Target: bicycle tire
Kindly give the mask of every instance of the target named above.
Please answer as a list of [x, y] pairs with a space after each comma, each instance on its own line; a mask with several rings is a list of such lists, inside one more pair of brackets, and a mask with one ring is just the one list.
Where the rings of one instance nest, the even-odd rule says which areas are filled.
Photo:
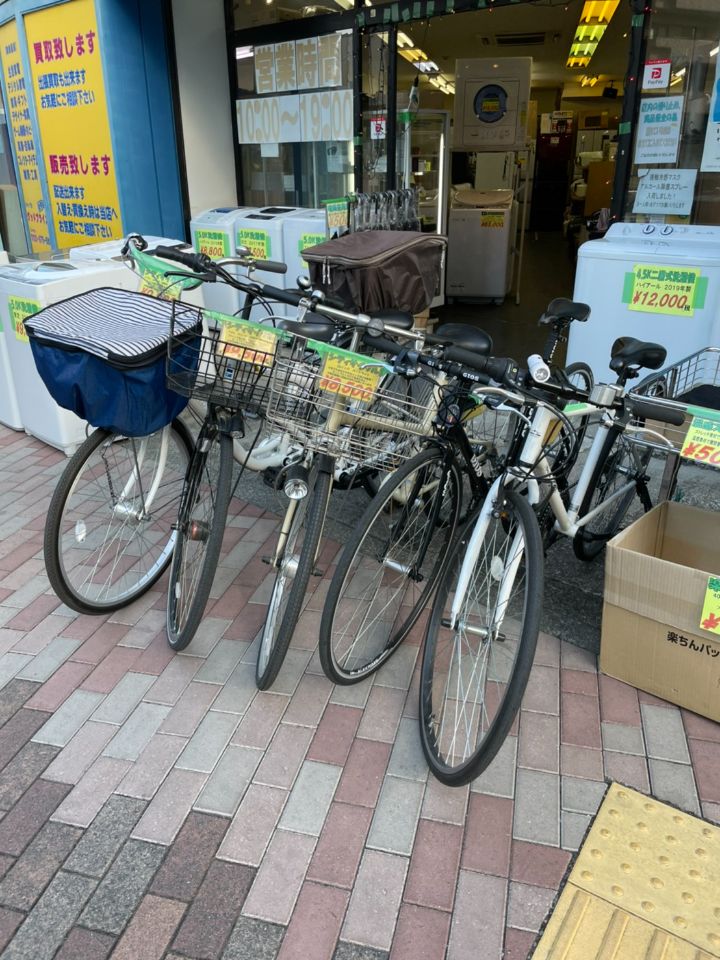
[[[465, 552], [481, 508], [474, 513], [455, 542], [435, 597], [424, 642], [420, 684], [420, 724], [423, 750], [433, 774], [444, 784], [458, 787], [474, 779], [490, 764], [505, 740], [519, 709], [531, 670], [540, 624], [543, 584], [543, 547], [535, 514], [526, 499], [515, 491], [506, 490], [489, 524], [468, 591], [468, 597], [460, 613], [461, 629], [453, 630], [445, 626]], [[519, 586], [522, 594], [514, 603], [509, 597], [500, 627], [505, 627], [505, 636], [475, 642], [478, 635], [468, 631], [476, 607], [480, 616], [478, 630], [485, 629], [495, 610], [503, 574], [516, 554], [510, 554], [518, 527], [522, 535], [520, 566], [512, 583]], [[454, 729], [445, 730], [446, 717], [450, 717], [455, 703]], [[468, 690], [460, 684], [465, 666], [469, 671]], [[487, 590], [486, 609], [482, 615], [480, 589]], [[486, 700], [485, 685], [490, 680], [495, 684]], [[488, 716], [487, 731], [481, 729], [483, 717]], [[486, 664], [477, 667], [481, 652]], [[461, 703], [457, 692], [468, 693]], [[508, 544], [505, 556], [497, 550]]]
[[[389, 477], [366, 508], [342, 552], [328, 592], [321, 619], [319, 649], [321, 664], [326, 675], [333, 683], [346, 684], [357, 682], [374, 672], [389, 658], [417, 621], [434, 586], [453, 537], [461, 502], [462, 478], [458, 462], [434, 445], [422, 451]], [[436, 467], [442, 471], [438, 482], [449, 495], [446, 509], [433, 498], [423, 502], [421, 496]], [[373, 570], [373, 577], [362, 596], [356, 596], [363, 588], [368, 569]], [[429, 522], [434, 528], [430, 542], [425, 542]], [[418, 556], [422, 550], [423, 556], [418, 570]], [[437, 510], [437, 518], [433, 520], [432, 511]]]
[[[310, 578], [313, 574], [327, 509], [332, 483], [330, 474], [316, 467], [311, 473], [311, 489], [295, 510], [283, 554], [279, 562], [258, 650], [256, 665], [256, 686], [263, 691], [271, 686], [280, 671], [301, 612]], [[302, 544], [298, 552], [295, 548], [302, 533]]]
[[182, 650], [191, 642], [202, 619], [212, 586], [220, 554], [230, 499], [233, 464], [232, 438], [227, 434], [219, 431], [216, 425], [206, 421], [201, 428], [186, 477], [177, 524], [177, 537], [169, 577], [167, 608], [167, 635], [170, 646], [175, 650]]
[[[163, 573], [170, 562], [176, 535], [172, 527], [178, 510], [185, 474], [192, 455], [193, 443], [186, 426], [176, 419], [170, 426], [167, 458], [161, 483], [155, 494], [150, 514], [145, 516], [144, 498], [152, 483], [161, 450], [162, 430], [146, 437], [132, 439], [100, 428], [90, 434], [68, 462], [55, 488], [49, 505], [44, 534], [44, 559], [49, 582], [57, 596], [71, 609], [90, 615], [112, 612], [127, 605], [150, 589]], [[103, 568], [113, 580], [98, 581], [96, 573]]]
[[603, 445], [578, 514], [579, 519], [602, 504], [618, 487], [612, 485], [613, 479], [620, 477], [624, 484], [634, 477], [636, 485], [617, 499], [608, 519], [603, 512], [585, 527], [581, 528], [573, 539], [573, 548], [577, 558], [586, 562], [593, 560], [604, 550], [607, 541], [619, 531], [634, 497], [638, 495], [645, 512], [652, 506], [649, 493], [643, 477], [652, 452], [633, 445], [625, 440], [623, 432], [620, 428], [611, 428]]

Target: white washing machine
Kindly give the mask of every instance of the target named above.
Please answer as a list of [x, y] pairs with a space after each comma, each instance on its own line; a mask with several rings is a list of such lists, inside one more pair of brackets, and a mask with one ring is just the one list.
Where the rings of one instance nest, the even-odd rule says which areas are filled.
[[[207, 254], [215, 259], [221, 259], [236, 256], [235, 224], [241, 215], [253, 213], [256, 208], [238, 207], [219, 207], [202, 212], [190, 222], [191, 241], [194, 249]], [[208, 309], [232, 315], [240, 310], [244, 301], [244, 295], [226, 284], [216, 283], [205, 284], [204, 295], [205, 305]], [[231, 269], [231, 274], [236, 273]]]
[[614, 340], [620, 336], [632, 336], [641, 340], [661, 343], [668, 351], [666, 364], [672, 364], [707, 346], [720, 346], [720, 227], [640, 223], [618, 223], [612, 225], [603, 239], [590, 241], [580, 246], [573, 299], [590, 304], [591, 314], [587, 322], [571, 324], [569, 335], [567, 362], [584, 361], [592, 367], [596, 380], [608, 382], [614, 375], [609, 371], [610, 351]]
[[20, 421], [26, 432], [71, 455], [86, 436], [86, 424], [72, 413], [59, 407], [51, 397], [37, 372], [29, 342], [24, 332], [23, 319], [48, 305], [85, 291], [105, 286], [136, 290], [137, 279], [133, 273], [117, 261], [74, 263], [68, 260], [12, 264], [0, 267], [0, 321], [4, 329], [8, 360], [13, 372]]
[[446, 275], [446, 293], [448, 298], [467, 298], [502, 303], [512, 286], [518, 206], [512, 190], [502, 189], [480, 191], [465, 189], [455, 192], [449, 214], [447, 262]]
[[[0, 321], [0, 423], [16, 430], [22, 430], [23, 428], [8, 351], [6, 339], [14, 334], [12, 329]], [[6, 251], [0, 251], [0, 266], [8, 263], [8, 257]]]
[[301, 258], [301, 250], [323, 242], [328, 238], [326, 210], [322, 209], [308, 209], [300, 208], [283, 219], [283, 249], [287, 272], [282, 279], [284, 289], [296, 289], [298, 275], [307, 276], [309, 272], [308, 264]]
[[[247, 247], [256, 258], [287, 263], [284, 238], [287, 224], [297, 216], [306, 212], [303, 208], [279, 206], [260, 208], [240, 216], [236, 222], [236, 245]], [[258, 282], [282, 289], [295, 289], [297, 274], [304, 271], [298, 271], [293, 274], [289, 265], [288, 272], [283, 275], [259, 270], [254, 272], [253, 276]], [[283, 304], [273, 303], [271, 308], [275, 316], [284, 317], [294, 314], [294, 309]], [[263, 319], [259, 315], [253, 319]]]
[[[115, 261], [124, 263], [128, 271], [132, 271], [128, 263], [120, 260], [125, 238], [71, 248], [68, 255], [72, 262], [100, 262]], [[171, 277], [168, 281], [168, 292], [185, 302], [200, 307], [205, 305], [204, 291], [208, 284], [202, 284], [193, 290], [184, 290], [178, 285], [173, 286]], [[194, 248], [186, 242], [175, 239], [153, 236], [145, 236], [150, 251], [159, 245], [176, 248], [188, 252], [194, 252]], [[133, 272], [136, 279], [136, 288], [145, 292], [154, 292], [154, 285], [144, 285], [144, 275], [139, 272]], [[183, 270], [183, 267], [172, 261], [165, 261], [170, 269]]]

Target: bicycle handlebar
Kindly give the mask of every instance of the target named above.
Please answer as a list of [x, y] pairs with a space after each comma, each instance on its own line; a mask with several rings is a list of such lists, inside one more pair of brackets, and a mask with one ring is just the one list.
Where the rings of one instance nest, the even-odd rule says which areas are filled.
[[158, 245], [152, 253], [158, 257], [178, 263], [197, 273], [202, 274], [212, 271], [213, 262], [209, 256], [203, 253], [187, 252], [174, 248]]

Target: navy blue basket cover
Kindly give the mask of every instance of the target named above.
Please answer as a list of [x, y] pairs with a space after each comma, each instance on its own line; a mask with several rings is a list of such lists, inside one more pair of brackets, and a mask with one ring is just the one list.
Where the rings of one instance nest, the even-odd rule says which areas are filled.
[[[175, 363], [185, 371], [198, 363], [202, 318], [197, 308], [135, 292], [112, 288], [99, 288], [56, 303], [27, 318], [25, 323], [38, 372], [54, 400], [92, 425], [130, 436], [145, 436], [170, 423], [187, 406], [188, 398], [174, 392], [166, 386], [166, 362], [170, 374]], [[167, 354], [172, 319], [174, 325], [172, 356]]]

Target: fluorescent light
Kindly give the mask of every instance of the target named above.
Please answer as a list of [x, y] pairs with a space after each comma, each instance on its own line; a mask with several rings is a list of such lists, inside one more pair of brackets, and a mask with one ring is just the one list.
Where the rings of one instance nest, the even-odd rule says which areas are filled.
[[438, 65], [432, 61], [418, 61], [413, 64], [422, 74], [436, 74], [440, 72]]
[[620, 0], [585, 0], [584, 4], [571, 46], [566, 65], [570, 68], [584, 67], [588, 66], [604, 34], [611, 19], [619, 5]]
[[397, 44], [399, 48], [408, 47], [414, 47], [414, 42], [407, 34], [400, 30], [397, 35]]
[[254, 53], [254, 46], [244, 46], [242, 47], [236, 47], [236, 60], [247, 59], [253, 57]]
[[712, 57], [717, 55], [720, 50], [720, 46], [716, 46], [710, 51], [709, 56]]

